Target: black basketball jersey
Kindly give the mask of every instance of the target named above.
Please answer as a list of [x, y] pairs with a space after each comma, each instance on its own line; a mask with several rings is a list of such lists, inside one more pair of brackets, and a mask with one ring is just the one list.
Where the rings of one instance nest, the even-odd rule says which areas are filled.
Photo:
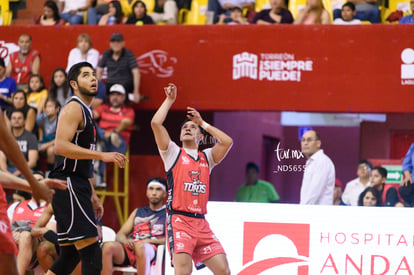
[[[96, 150], [96, 130], [95, 123], [93, 119], [92, 111], [79, 97], [73, 96], [66, 104], [73, 101], [77, 102], [81, 105], [83, 114], [84, 125], [83, 129], [78, 129], [71, 142], [81, 147], [92, 150]], [[52, 175], [58, 174], [67, 176], [74, 175], [85, 178], [93, 178], [93, 160], [86, 160], [70, 159], [62, 156], [56, 155], [56, 161], [55, 166], [51, 174]]]

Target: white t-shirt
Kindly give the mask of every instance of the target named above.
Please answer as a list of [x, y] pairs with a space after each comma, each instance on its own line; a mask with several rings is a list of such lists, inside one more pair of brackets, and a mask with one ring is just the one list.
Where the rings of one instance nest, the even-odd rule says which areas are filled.
[[342, 201], [346, 204], [353, 206], [357, 206], [358, 204], [359, 195], [369, 186], [371, 185], [369, 181], [366, 185], [363, 185], [358, 178], [355, 179], [347, 183], [344, 191], [342, 195]]
[[95, 68], [97, 67], [99, 59], [99, 52], [95, 49], [92, 48], [88, 50], [85, 60], [82, 56], [81, 52], [79, 48], [73, 48], [70, 52], [68, 58], [68, 62], [66, 70], [66, 72], [69, 72], [70, 68], [75, 64], [80, 62], [84, 62], [84, 61], [88, 62]]
[[353, 19], [350, 21], [345, 21], [341, 18], [336, 18], [333, 23], [337, 25], [355, 25], [362, 24], [362, 22], [358, 19]]

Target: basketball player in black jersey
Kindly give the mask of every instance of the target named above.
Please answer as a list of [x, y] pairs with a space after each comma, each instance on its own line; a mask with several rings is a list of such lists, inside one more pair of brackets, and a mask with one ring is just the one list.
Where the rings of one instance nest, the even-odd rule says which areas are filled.
[[89, 275], [101, 274], [102, 264], [102, 253], [97, 241], [98, 232], [95, 221], [103, 215], [103, 207], [99, 200], [89, 179], [93, 177], [93, 160], [100, 160], [106, 162], [114, 162], [122, 168], [127, 160], [123, 154], [112, 152], [101, 152], [95, 151], [96, 141], [96, 130], [91, 110], [89, 106], [93, 98], [97, 93], [98, 83], [92, 65], [86, 62], [74, 64], [68, 73], [68, 80], [74, 95], [64, 107], [58, 119], [55, 143], [55, 150], [57, 158], [54, 168], [50, 174], [50, 178], [65, 179], [68, 186], [67, 190], [56, 190], [52, 204], [56, 219], [60, 252], [59, 256], [47, 274], [70, 274], [79, 262], [82, 261], [82, 274]]

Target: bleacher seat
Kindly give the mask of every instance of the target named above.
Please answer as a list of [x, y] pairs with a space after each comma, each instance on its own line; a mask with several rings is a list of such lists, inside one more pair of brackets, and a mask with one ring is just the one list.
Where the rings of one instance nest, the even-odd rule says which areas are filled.
[[256, 0], [255, 6], [255, 10], [256, 12], [260, 12], [262, 10], [266, 9], [270, 9], [271, 7], [269, 1], [270, 0]]
[[9, 0], [0, 0], [0, 5], [2, 21], [2, 25], [11, 25], [12, 21], [12, 11], [10, 11], [9, 6]]
[[202, 25], [206, 24], [206, 15], [208, 7], [208, 1], [206, 0], [192, 0], [191, 6], [191, 10], [185, 9], [181, 9], [179, 12], [179, 22], [180, 24], [191, 25]]
[[298, 11], [306, 7], [307, 0], [289, 0], [288, 8], [292, 14], [293, 18], [296, 19], [298, 14]]

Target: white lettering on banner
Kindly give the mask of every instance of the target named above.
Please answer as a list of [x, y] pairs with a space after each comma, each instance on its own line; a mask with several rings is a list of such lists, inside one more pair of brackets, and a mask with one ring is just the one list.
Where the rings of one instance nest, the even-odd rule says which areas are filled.
[[168, 78], [172, 76], [174, 72], [174, 66], [177, 62], [177, 58], [169, 56], [168, 52], [161, 50], [156, 49], [143, 54], [136, 58], [139, 67], [140, 73], [147, 74], [151, 73], [157, 77], [162, 78]]
[[[276, 274], [293, 275], [414, 275], [414, 220], [406, 217], [412, 213], [410, 209], [386, 207], [379, 208], [369, 207], [327, 206], [282, 204], [265, 204], [222, 202], [209, 202], [206, 218], [211, 228], [219, 239], [226, 253], [232, 274], [245, 275], [272, 275]], [[211, 273], [207, 268], [191, 273], [195, 275], [206, 275]], [[174, 270], [166, 263], [166, 275], [174, 275]]]
[[244, 52], [243, 53], [237, 54], [233, 56], [233, 81], [244, 77], [256, 80], [281, 81], [287, 81], [300, 82], [301, 80], [302, 72], [307, 71], [313, 71], [313, 61], [309, 60], [295, 60], [294, 54], [288, 53], [260, 53], [260, 59], [258, 59], [258, 55], [252, 53]]
[[10, 43], [3, 40], [0, 40], [0, 57], [4, 59], [6, 66], [9, 62], [9, 56], [10, 54], [19, 50], [19, 46], [14, 43], [10, 42]]
[[405, 48], [401, 53], [401, 59], [403, 63], [401, 66], [401, 84], [404, 85], [414, 85], [414, 50], [411, 48]]

